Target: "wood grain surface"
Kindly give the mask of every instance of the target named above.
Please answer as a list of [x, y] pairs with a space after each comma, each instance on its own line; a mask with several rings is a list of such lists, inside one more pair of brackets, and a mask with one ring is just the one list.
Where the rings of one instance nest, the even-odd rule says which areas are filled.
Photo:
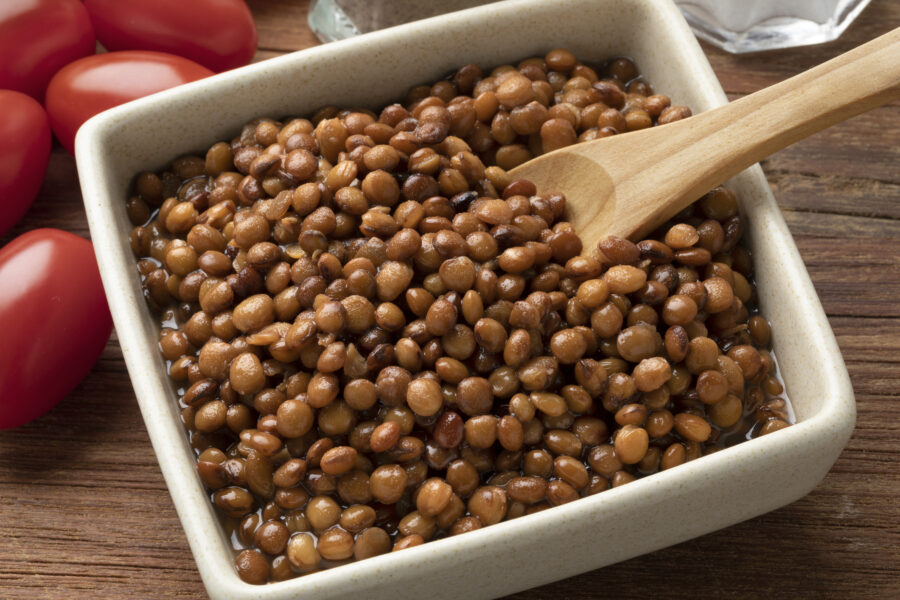
[[[763, 165], [834, 329], [853, 382], [859, 414], [854, 436], [828, 476], [811, 494], [793, 504], [763, 516], [668, 549], [512, 596], [517, 600], [580, 598], [900, 598], [900, 327], [900, 105], [891, 105], [838, 125], [766, 160]], [[0, 598], [202, 598], [206, 595], [147, 437], [115, 336], [90, 375], [54, 410], [30, 425], [0, 433]], [[900, 1], [874, 0], [837, 43], [747, 56], [734, 56], [703, 46], [728, 95], [735, 98], [780, 81], [900, 25]], [[35, 227], [58, 227], [88, 237], [74, 160], [56, 145], [40, 197], [24, 220], [0, 243]], [[318, 43], [306, 25], [306, 0], [249, 0], [259, 28], [259, 60]]]

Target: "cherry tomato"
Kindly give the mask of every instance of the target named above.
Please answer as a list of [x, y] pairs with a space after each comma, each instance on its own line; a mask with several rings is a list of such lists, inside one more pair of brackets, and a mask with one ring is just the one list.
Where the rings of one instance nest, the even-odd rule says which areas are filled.
[[63, 66], [77, 59], [94, 53], [96, 47], [93, 29], [86, 8], [79, 0], [1, 0], [0, 5], [0, 88], [21, 91], [41, 101], [50, 78]]
[[44, 414], [69, 394], [88, 373], [104, 348], [111, 331], [112, 324], [91, 243], [83, 238], [57, 229], [36, 229], [17, 237], [0, 250], [0, 329], [2, 336], [0, 347], [0, 429], [19, 426]]
[[0, 146], [0, 236], [10, 229], [27, 211], [40, 189], [47, 167], [51, 146], [50, 126], [46, 113], [39, 103], [27, 95], [12, 90], [0, 90], [0, 140], [5, 140]]
[[105, 110], [132, 100], [212, 75], [212, 71], [187, 59], [164, 53], [141, 51], [123, 51], [89, 56], [69, 64], [58, 72], [51, 81], [47, 91], [45, 104], [54, 134], [69, 152], [73, 152], [75, 135], [79, 127], [91, 117]]
[[256, 52], [257, 35], [252, 15], [244, 0], [85, 0], [98, 39], [107, 50], [150, 50], [170, 53], [188, 58], [213, 70], [219, 72], [248, 64]]

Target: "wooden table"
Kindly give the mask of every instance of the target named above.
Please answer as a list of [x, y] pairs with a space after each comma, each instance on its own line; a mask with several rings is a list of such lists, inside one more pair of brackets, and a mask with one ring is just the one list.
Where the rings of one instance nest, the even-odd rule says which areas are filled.
[[[763, 165], [833, 326], [854, 385], [859, 412], [856, 433], [830, 473], [812, 494], [778, 511], [680, 545], [514, 596], [520, 600], [576, 598], [900, 598], [900, 297], [900, 105], [895, 103], [830, 129], [770, 158]], [[0, 598], [204, 598], [205, 593], [144, 428], [115, 335], [92, 372], [63, 403], [31, 425], [0, 433]], [[797, 73], [900, 25], [900, 2], [875, 0], [839, 41], [828, 45], [738, 57], [704, 46], [729, 97], [736, 98]], [[0, 243], [35, 227], [57, 227], [88, 236], [73, 158], [56, 146], [42, 192], [27, 217]], [[306, 1], [250, 0], [259, 28], [259, 60], [317, 43], [306, 25]]]

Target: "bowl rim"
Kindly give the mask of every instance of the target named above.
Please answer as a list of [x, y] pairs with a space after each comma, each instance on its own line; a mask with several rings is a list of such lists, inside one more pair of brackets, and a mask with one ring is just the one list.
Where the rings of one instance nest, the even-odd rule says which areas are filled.
[[[82, 126], [76, 138], [76, 155], [89, 224], [102, 277], [132, 383], [159, 463], [207, 591], [214, 597], [245, 598], [310, 593], [349, 579], [367, 579], [385, 570], [436, 558], [449, 551], [474, 547], [506, 534], [527, 532], [537, 526], [548, 527], [576, 517], [587, 518], [605, 506], [653, 496], [704, 473], [753, 456], [759, 449], [778, 454], [806, 445], [828, 425], [852, 423], [855, 417], [855, 403], [845, 367], [831, 370], [829, 386], [835, 392], [823, 398], [817, 414], [770, 435], [751, 440], [647, 478], [546, 511], [505, 522], [461, 536], [441, 539], [397, 553], [390, 553], [300, 577], [263, 586], [248, 584], [239, 578], [231, 560], [225, 560], [220, 537], [205, 540], [204, 526], [222, 527], [214, 515], [207, 494], [201, 506], [196, 504], [195, 482], [186, 482], [171, 464], [185, 462], [182, 449], [171, 446], [179, 432], [173, 432], [159, 406], [170, 398], [156, 398], [144, 369], [152, 349], [142, 348], [133, 321], [140, 318], [145, 306], [138, 306], [118, 291], [129, 276], [116, 259], [118, 242], [127, 234], [106, 223], [106, 214], [117, 199], [106, 191], [104, 181], [113, 179], [108, 165], [96, 157], [104, 157], [103, 147], [112, 128], [139, 117], [146, 108], [171, 100], [230, 89], [245, 76], [257, 74], [268, 68], [294, 66], [313, 56], [327, 56], [340, 49], [361, 47], [374, 42], [383, 43], [437, 26], [446, 27], [449, 20], [491, 18], [538, 4], [541, 0], [510, 0], [500, 3], [478, 7], [287, 54], [143, 98], [98, 114]], [[673, 21], [674, 32], [697, 67], [695, 75], [711, 105], [727, 101], [704, 54], [672, 1], [647, 0], [643, 2]], [[826, 351], [840, 353], [820, 305], [812, 307], [822, 313], [814, 315], [819, 327], [811, 332]], [[776, 234], [797, 251], [776, 206], [772, 225]], [[815, 296], [803, 264], [799, 262], [800, 286]], [[747, 171], [755, 178], [765, 178], [758, 164]], [[580, 0], [570, 4], [586, 4], [589, 0]], [[797, 270], [796, 260], [787, 266]], [[775, 202], [768, 191], [771, 206]]]

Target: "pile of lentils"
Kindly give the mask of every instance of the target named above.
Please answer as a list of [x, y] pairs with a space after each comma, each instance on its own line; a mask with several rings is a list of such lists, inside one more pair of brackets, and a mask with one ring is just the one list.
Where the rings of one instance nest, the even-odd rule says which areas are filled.
[[468, 64], [435, 85], [414, 87], [406, 99], [379, 112], [324, 107], [309, 119], [254, 120], [229, 142], [216, 143], [202, 156], [179, 157], [163, 173], [139, 173], [128, 206], [133, 247], [148, 303], [161, 320], [160, 347], [174, 381], [202, 481], [234, 542], [238, 575], [250, 583], [276, 581], [469, 531], [577, 500], [789, 425], [790, 413], [771, 352], [769, 324], [755, 312], [750, 253], [739, 243], [744, 229], [734, 193], [715, 188], [648, 239], [635, 242], [613, 236], [586, 250], [566, 218], [566, 197], [506, 173], [532, 156], [570, 144], [679, 120], [692, 114], [651, 89], [626, 57], [590, 67], [563, 49], [485, 72]]

